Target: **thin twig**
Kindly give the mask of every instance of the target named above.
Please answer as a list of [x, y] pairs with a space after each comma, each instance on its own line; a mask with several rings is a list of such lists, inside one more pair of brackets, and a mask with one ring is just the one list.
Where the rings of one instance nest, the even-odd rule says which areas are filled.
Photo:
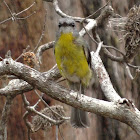
[[87, 30], [85, 26], [84, 27], [84, 23], [82, 23], [83, 27], [88, 35], [94, 43], [98, 44], [98, 42], [96, 42], [96, 41], [90, 34]]
[[10, 8], [6, 2], [5, 0], [3, 1], [6, 6], [8, 9], [12, 17], [13, 17], [13, 14]]
[[127, 63], [128, 66], [135, 69], [140, 69], [140, 66], [136, 66], [129, 63]]
[[[31, 124], [28, 120], [28, 117], [30, 113], [29, 111], [26, 111], [23, 116], [23, 118], [28, 130], [28, 140], [31, 140]], [[25, 95], [26, 94], [21, 94], [23, 102], [24, 102], [24, 106], [25, 108], [30, 105], [30, 104]]]
[[130, 70], [127, 64], [125, 62], [124, 64], [126, 69], [129, 77], [130, 77], [131, 80], [135, 79], [134, 78], [132, 75]]
[[25, 95], [26, 94], [21, 94], [23, 102], [24, 102], [24, 106], [26, 107], [30, 105], [30, 104]]
[[33, 107], [36, 108], [36, 107], [43, 99], [42, 98], [44, 94], [43, 92], [41, 96], [40, 96], [38, 92], [35, 90], [34, 89], [35, 92], [40, 98]]
[[30, 17], [35, 14], [36, 14], [36, 11], [35, 11], [29, 15], [25, 17], [17, 17], [16, 19], [20, 20], [24, 20]]
[[34, 105], [33, 107], [36, 108], [41, 101], [41, 99], [39, 99]]
[[15, 61], [18, 61], [23, 55], [30, 47], [29, 44], [23, 51], [21, 55], [17, 58], [16, 57]]
[[93, 13], [85, 18], [82, 22], [82, 23], [87, 19], [91, 17], [101, 10], [108, 5], [108, 3], [112, 0], [108, 0], [108, 1], [105, 5], [101, 7]]
[[35, 51], [38, 47], [42, 39], [45, 34], [46, 25], [47, 15], [47, 11], [46, 9], [46, 14], [45, 15], [43, 28], [42, 33], [38, 42], [36, 46], [33, 51], [34, 53]]
[[[140, 67], [137, 67], [137, 66], [136, 67], [130, 64], [124, 63], [125, 67], [127, 71], [127, 72], [131, 80], [135, 81], [139, 76], [140, 75]], [[131, 65], [132, 67], [130, 67], [136, 69], [136, 73], [134, 77], [132, 75], [131, 72], [129, 68], [130, 66], [129, 65]], [[136, 69], [137, 68], [137, 69]]]
[[112, 49], [118, 52], [122, 55], [125, 56], [125, 54], [118, 49], [112, 46], [103, 45], [102, 47], [105, 48]]
[[32, 7], [33, 7], [36, 2], [33, 2], [30, 6], [18, 13], [15, 15], [17, 16], [28, 10]]
[[136, 69], [136, 73], [133, 80], [134, 81], [138, 80], [137, 79], [140, 75], [140, 69]]
[[12, 17], [9, 18], [4, 20], [0, 22], [0, 24], [2, 24], [12, 19]]

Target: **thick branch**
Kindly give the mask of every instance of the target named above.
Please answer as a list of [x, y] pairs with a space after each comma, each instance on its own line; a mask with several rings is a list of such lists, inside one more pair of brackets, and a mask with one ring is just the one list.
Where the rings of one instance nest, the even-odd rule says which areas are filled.
[[29, 84], [26, 82], [22, 80], [16, 79], [12, 80], [11, 80], [8, 85], [3, 88], [0, 89], [0, 95], [8, 96], [9, 95], [13, 97], [17, 95], [22, 93], [27, 92], [33, 89], [33, 87]]
[[102, 90], [104, 94], [109, 101], [118, 101], [120, 99], [122, 98], [116, 93], [116, 92], [113, 87], [108, 74], [103, 65], [102, 61], [99, 56], [96, 55], [98, 54], [91, 52], [92, 58], [92, 66], [97, 76]]
[[[0, 95], [8, 96], [9, 95], [13, 97], [22, 93], [27, 92], [35, 88], [26, 82], [22, 80], [16, 79], [13, 80], [11, 80], [8, 85], [3, 88], [0, 89]], [[54, 81], [60, 78], [61, 76], [57, 67], [57, 66], [56, 64], [53, 68], [46, 72], [42, 73], [46, 79]]]
[[[47, 79], [45, 75], [31, 68], [20, 63], [14, 61], [10, 58], [7, 58], [0, 62], [0, 75], [5, 74], [12, 74], [26, 81], [34, 87], [35, 87], [44, 93], [55, 99], [72, 106], [75, 107], [79, 108], [83, 110], [91, 112], [107, 117], [113, 118], [123, 122], [129, 125], [139, 134], [140, 134], [140, 112], [137, 110], [133, 110], [126, 104], [125, 103], [121, 104], [110, 102], [100, 100], [85, 96], [86, 95], [81, 95], [81, 96], [80, 100], [76, 100], [77, 94], [77, 93], [71, 91], [71, 92], [63, 87]], [[115, 92], [111, 86], [109, 87], [106, 85], [111, 84], [108, 78], [108, 76], [104, 69], [102, 68], [102, 64], [98, 56], [95, 57], [94, 54], [92, 54], [94, 58], [91, 59], [94, 61], [92, 65], [97, 72], [100, 83], [103, 90], [106, 94], [107, 98], [111, 98], [109, 99], [117, 101], [111, 96], [115, 93], [115, 97], [119, 99], [120, 98]], [[109, 96], [107, 93], [108, 91], [110, 94]]]

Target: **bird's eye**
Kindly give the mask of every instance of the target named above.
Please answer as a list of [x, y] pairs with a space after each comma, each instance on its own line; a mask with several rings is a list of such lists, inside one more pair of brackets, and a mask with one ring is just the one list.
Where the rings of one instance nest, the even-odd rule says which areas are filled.
[[59, 29], [61, 26], [60, 22], [58, 25]]
[[73, 23], [70, 25], [73, 27], [75, 27], [75, 24]]

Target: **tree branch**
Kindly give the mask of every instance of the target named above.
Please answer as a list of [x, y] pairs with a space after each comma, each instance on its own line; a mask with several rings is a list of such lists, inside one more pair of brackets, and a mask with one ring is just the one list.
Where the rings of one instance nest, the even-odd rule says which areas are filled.
[[9, 95], [13, 97], [22, 93], [27, 92], [33, 89], [33, 87], [29, 84], [26, 82], [22, 80], [16, 79], [12, 80], [11, 80], [8, 85], [3, 88], [0, 89], [0, 97], [1, 95], [5, 96], [9, 96]]
[[99, 54], [97, 54], [93, 52], [91, 52], [92, 60], [92, 66], [97, 76], [102, 90], [104, 94], [109, 101], [113, 101], [113, 102], [115, 101], [116, 102], [122, 98], [116, 93], [116, 92], [113, 87], [108, 74], [104, 67], [101, 59], [98, 55]]
[[[16, 62], [10, 58], [4, 60], [0, 62], [0, 75], [7, 74], [12, 74], [24, 80], [44, 93], [55, 99], [74, 107], [80, 108], [80, 109], [94, 113], [107, 117], [111, 118], [116, 119], [129, 125], [139, 134], [140, 134], [140, 112], [137, 110], [135, 110], [125, 102], [121, 102], [121, 104], [119, 104], [121, 100], [120, 96], [119, 96], [113, 88], [110, 81], [109, 77], [102, 63], [101, 59], [92, 52], [91, 54], [92, 56], [92, 65], [95, 71], [98, 76], [99, 82], [104, 93], [106, 97], [110, 100], [116, 102], [109, 102], [88, 97], [84, 95], [81, 95], [81, 99], [77, 100], [76, 101], [77, 93], [69, 90], [55, 83], [50, 80], [48, 80], [46, 74], [41, 73], [36, 70], [33, 69], [18, 62]], [[118, 104], [117, 102], [118, 99]]]
[[41, 60], [42, 60], [42, 56], [43, 52], [47, 50], [48, 49], [53, 48], [53, 47], [55, 43], [55, 41], [51, 41], [53, 42], [50, 42], [40, 46], [37, 50], [37, 51], [36, 55], [38, 59], [40, 64], [42, 63]]

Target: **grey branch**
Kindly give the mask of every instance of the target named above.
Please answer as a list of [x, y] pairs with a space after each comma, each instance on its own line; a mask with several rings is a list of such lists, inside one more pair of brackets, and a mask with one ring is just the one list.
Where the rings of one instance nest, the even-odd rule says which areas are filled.
[[37, 51], [36, 55], [38, 59], [40, 64], [42, 63], [41, 60], [42, 60], [42, 56], [43, 52], [47, 50], [48, 49], [52, 48], [54, 45], [55, 41], [51, 41], [53, 42], [50, 42], [40, 46], [37, 50]]
[[93, 52], [91, 52], [92, 60], [92, 67], [94, 70], [97, 76], [102, 90], [107, 99], [110, 101], [116, 102], [122, 98], [116, 93], [116, 91], [114, 89], [108, 74], [104, 66], [103, 65], [101, 58], [98, 56], [99, 55]]
[[8, 96], [9, 95], [14, 97], [15, 96], [28, 91], [32, 90], [33, 88], [31, 85], [26, 82], [22, 80], [16, 79], [12, 80], [11, 80], [8, 85], [3, 88], [0, 89], [0, 95]]
[[[55, 8], [56, 13], [62, 17], [74, 19], [76, 21], [81, 22], [86, 18], [76, 17], [70, 16], [66, 14], [63, 12], [62, 11], [59, 7], [58, 2], [58, 0], [52, 0], [54, 8]], [[87, 19], [84, 21], [88, 23], [90, 21], [88, 20], [93, 20], [95, 19]]]

